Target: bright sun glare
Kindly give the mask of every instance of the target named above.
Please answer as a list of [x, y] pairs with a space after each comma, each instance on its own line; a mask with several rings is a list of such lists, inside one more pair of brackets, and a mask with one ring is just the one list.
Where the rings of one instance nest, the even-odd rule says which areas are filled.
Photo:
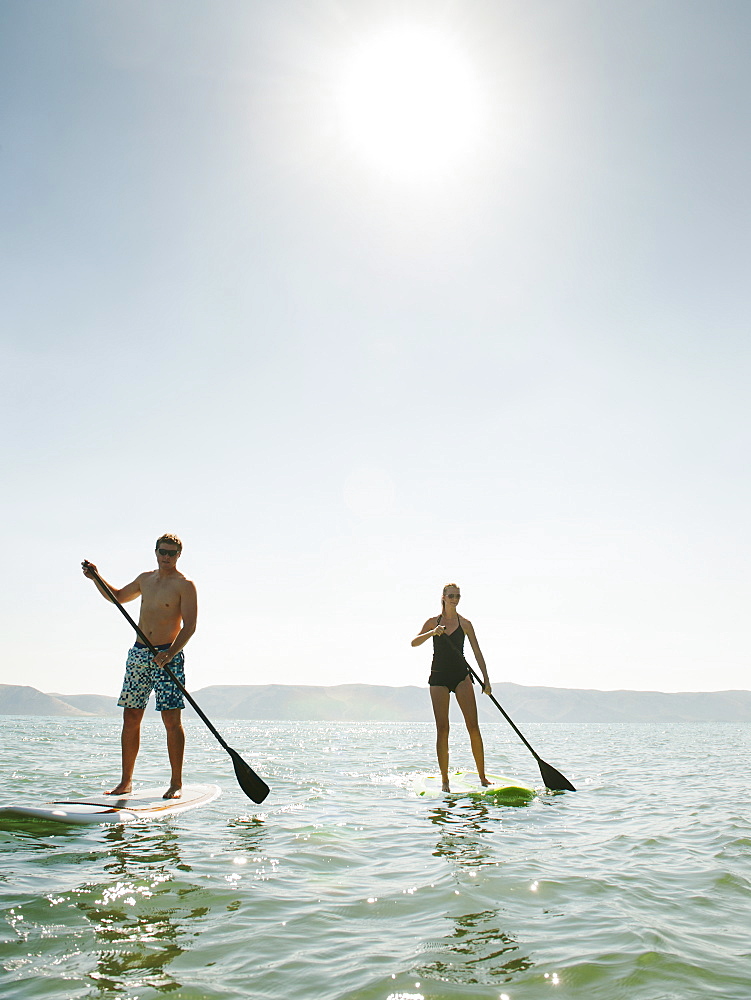
[[443, 175], [468, 155], [479, 130], [479, 100], [478, 87], [470, 62], [450, 37], [430, 30], [403, 26], [383, 31], [360, 45], [346, 63], [340, 84], [339, 103], [343, 133], [359, 154], [370, 164], [397, 178], [428, 178]]

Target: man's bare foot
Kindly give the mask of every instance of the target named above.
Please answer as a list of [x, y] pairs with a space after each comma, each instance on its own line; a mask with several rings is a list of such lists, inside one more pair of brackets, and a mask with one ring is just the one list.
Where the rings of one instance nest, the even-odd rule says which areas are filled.
[[181, 785], [171, 784], [168, 789], [163, 796], [164, 799], [177, 799], [181, 798]]
[[132, 782], [123, 782], [121, 781], [115, 788], [105, 794], [112, 795], [126, 795], [132, 793]]
[[491, 783], [487, 778], [483, 776], [483, 777], [480, 778], [480, 784], [484, 787], [489, 787]]
[[445, 792], [450, 792], [449, 782], [450, 781], [446, 780], [442, 782], [442, 791]]

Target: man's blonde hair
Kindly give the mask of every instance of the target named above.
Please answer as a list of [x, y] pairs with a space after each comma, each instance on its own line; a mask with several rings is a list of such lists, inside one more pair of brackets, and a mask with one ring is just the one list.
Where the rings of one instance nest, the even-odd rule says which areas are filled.
[[176, 545], [178, 550], [182, 551], [182, 543], [178, 536], [172, 533], [168, 533], [160, 536], [157, 540], [155, 547], [156, 550], [164, 542]]

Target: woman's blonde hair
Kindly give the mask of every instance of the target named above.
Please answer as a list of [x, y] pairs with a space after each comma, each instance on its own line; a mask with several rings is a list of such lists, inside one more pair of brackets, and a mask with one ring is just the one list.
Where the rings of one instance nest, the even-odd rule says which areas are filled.
[[459, 585], [455, 583], [448, 583], [443, 586], [441, 605], [441, 614], [439, 615], [439, 619], [444, 614], [445, 610], [445, 602], [444, 600], [447, 589], [452, 588], [450, 587], [458, 588]]

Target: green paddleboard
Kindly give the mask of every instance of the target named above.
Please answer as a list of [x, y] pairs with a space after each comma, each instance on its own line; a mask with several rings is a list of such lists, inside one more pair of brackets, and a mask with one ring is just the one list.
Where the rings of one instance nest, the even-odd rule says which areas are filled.
[[465, 771], [449, 772], [450, 793], [444, 793], [441, 787], [442, 783], [440, 775], [419, 775], [414, 782], [414, 790], [418, 795], [432, 798], [448, 794], [462, 796], [477, 796], [505, 805], [522, 805], [532, 800], [536, 794], [534, 789], [507, 777], [490, 774], [486, 774], [486, 778], [491, 782], [490, 786], [481, 786], [477, 772]]

